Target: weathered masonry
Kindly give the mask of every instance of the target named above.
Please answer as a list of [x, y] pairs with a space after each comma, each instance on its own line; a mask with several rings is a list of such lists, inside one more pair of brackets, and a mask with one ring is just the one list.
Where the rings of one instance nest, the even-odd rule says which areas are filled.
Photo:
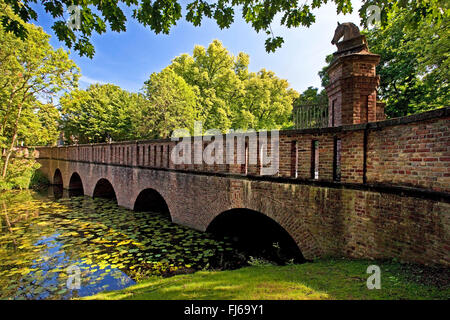
[[[402, 118], [384, 120], [383, 104], [376, 102], [377, 77], [374, 70], [379, 58], [369, 52], [363, 36], [338, 43], [339, 50], [329, 71], [331, 82], [327, 90], [330, 99], [329, 128], [279, 131], [279, 170], [271, 176], [262, 175], [261, 150], [264, 146], [259, 137], [255, 148], [245, 144], [245, 161], [241, 164], [174, 164], [170, 155], [177, 142], [169, 140], [137, 141], [116, 143], [36, 148], [36, 154], [42, 171], [54, 184], [61, 184], [68, 189], [83, 189], [84, 195], [97, 196], [115, 194], [119, 206], [133, 209], [140, 194], [146, 192], [164, 199], [173, 222], [204, 231], [219, 217], [233, 210], [244, 209], [265, 215], [277, 223], [289, 234], [307, 259], [329, 256], [360, 258], [396, 258], [406, 261], [450, 266], [450, 107]], [[256, 156], [258, 162], [251, 164], [248, 160], [250, 154]], [[204, 149], [210, 142], [203, 141], [199, 147]], [[234, 215], [235, 223], [239, 225], [239, 215]], [[191, 144], [197, 143], [193, 137]]]
[[143, 190], [152, 189], [159, 193], [167, 204], [173, 222], [205, 231], [216, 217], [233, 209], [249, 209], [263, 214], [274, 220], [290, 234], [306, 258], [311, 259], [330, 255], [334, 256], [380, 258], [395, 257], [408, 261], [432, 264], [450, 265], [450, 130], [450, 107], [409, 117], [372, 123], [317, 129], [281, 131], [279, 141], [279, 172], [272, 176], [260, 176], [260, 161], [256, 164], [173, 165], [169, 154], [177, 142], [166, 140], [142, 141], [60, 147], [42, 147], [37, 149], [38, 161], [43, 165], [41, 169], [54, 184], [62, 183], [65, 188], [79, 188], [81, 183], [86, 195], [100, 194], [104, 182], [108, 181], [113, 188], [120, 206], [133, 209], [137, 198]]

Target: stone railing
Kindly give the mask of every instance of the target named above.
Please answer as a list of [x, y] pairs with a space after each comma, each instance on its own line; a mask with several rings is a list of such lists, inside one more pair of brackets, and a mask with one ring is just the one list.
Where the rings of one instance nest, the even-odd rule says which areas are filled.
[[[175, 164], [170, 154], [180, 142], [165, 140], [138, 141], [56, 147], [37, 147], [38, 157], [42, 159], [52, 159], [149, 168], [188, 171], [224, 173], [252, 176], [267, 176], [285, 178], [302, 181], [379, 185], [391, 185], [418, 188], [441, 192], [450, 192], [450, 107], [412, 116], [364, 124], [316, 129], [292, 130], [279, 131], [278, 144], [278, 159], [274, 158], [271, 164], [263, 164], [264, 151], [271, 156], [271, 135], [269, 131], [267, 141], [261, 142], [262, 133], [253, 141], [247, 136], [241, 136], [241, 147], [238, 146], [238, 139], [234, 139], [233, 163], [226, 163], [227, 147], [226, 141], [229, 135], [223, 135], [223, 163], [208, 164], [204, 159], [196, 160], [193, 150], [190, 163]], [[202, 152], [211, 143], [210, 139], [197, 138], [190, 138], [192, 150], [198, 148]], [[279, 168], [272, 172], [265, 169], [274, 165]], [[239, 151], [242, 161], [238, 163]]]

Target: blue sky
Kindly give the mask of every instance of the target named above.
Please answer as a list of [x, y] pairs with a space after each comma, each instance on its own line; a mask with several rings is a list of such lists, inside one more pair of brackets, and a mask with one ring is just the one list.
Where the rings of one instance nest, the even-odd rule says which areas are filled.
[[[73, 50], [70, 56], [81, 69], [82, 75], [80, 86], [85, 89], [90, 83], [112, 83], [130, 91], [138, 92], [152, 72], [157, 72], [171, 63], [173, 58], [183, 53], [191, 53], [195, 45], [207, 46], [213, 39], [219, 39], [230, 52], [235, 55], [242, 51], [250, 55], [250, 70], [255, 72], [263, 68], [274, 71], [280, 78], [287, 79], [292, 88], [300, 92], [311, 86], [320, 87], [320, 79], [317, 73], [324, 65], [325, 56], [335, 51], [335, 47], [330, 44], [337, 22], [353, 22], [359, 26], [358, 10], [361, 4], [359, 0], [354, 2], [353, 14], [337, 15], [334, 3], [329, 3], [314, 12], [316, 16], [316, 22], [309, 28], [302, 27], [293, 29], [287, 29], [274, 22], [271, 27], [276, 36], [283, 36], [285, 41], [282, 48], [273, 53], [266, 53], [264, 46], [266, 36], [264, 32], [257, 33], [243, 21], [238, 11], [235, 21], [229, 29], [220, 30], [212, 20], [205, 19], [200, 27], [195, 27], [182, 18], [168, 35], [154, 34], [149, 28], [145, 28], [128, 16], [127, 31], [120, 33], [109, 31], [101, 35], [94, 35], [92, 39], [96, 52], [94, 58], [79, 57]], [[38, 12], [37, 24], [43, 27], [46, 32], [52, 35], [51, 44], [55, 47], [66, 47], [56, 37], [51, 29], [52, 19], [43, 10], [35, 6]]]

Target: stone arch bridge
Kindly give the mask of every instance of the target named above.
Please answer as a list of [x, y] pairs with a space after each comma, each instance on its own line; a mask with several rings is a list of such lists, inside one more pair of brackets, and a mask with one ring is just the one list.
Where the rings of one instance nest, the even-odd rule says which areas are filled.
[[[329, 256], [357, 258], [396, 258], [406, 261], [428, 264], [450, 265], [450, 107], [413, 116], [383, 121], [318, 129], [290, 130], [280, 131], [277, 143], [279, 154], [277, 162], [278, 170], [269, 176], [262, 174], [264, 169], [261, 157], [263, 145], [258, 137], [256, 148], [249, 148], [249, 139], [244, 137], [245, 160], [240, 164], [208, 164], [203, 161], [196, 164], [175, 164], [169, 155], [179, 142], [168, 140], [138, 141], [56, 147], [37, 147], [35, 153], [42, 171], [53, 184], [61, 184], [68, 189], [82, 189], [86, 196], [114, 196], [120, 206], [133, 209], [139, 196], [146, 192], [151, 199], [163, 198], [173, 222], [204, 231], [219, 217], [234, 210], [245, 209], [268, 217], [287, 232], [307, 259]], [[251, 152], [258, 161], [252, 164], [248, 161]], [[210, 142], [200, 140], [200, 148], [206, 148]], [[231, 225], [239, 225], [240, 221], [237, 213]], [[199, 143], [193, 137], [189, 143]]]

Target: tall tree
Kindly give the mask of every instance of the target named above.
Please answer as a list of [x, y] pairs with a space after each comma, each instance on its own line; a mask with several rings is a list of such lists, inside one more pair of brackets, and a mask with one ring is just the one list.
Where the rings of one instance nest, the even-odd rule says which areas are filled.
[[198, 105], [195, 119], [203, 122], [203, 129], [218, 129], [225, 132], [231, 129], [240, 129], [244, 128], [265, 129], [285, 128], [292, 124], [290, 120], [293, 100], [298, 94], [290, 88], [288, 82], [277, 77], [270, 71], [262, 70], [256, 74], [248, 71], [249, 56], [242, 52], [234, 57], [218, 40], [214, 40], [207, 48], [200, 46], [194, 48], [193, 55], [185, 54], [175, 58], [169, 68], [184, 79], [187, 84], [198, 91]]
[[224, 47], [220, 41], [214, 40], [207, 48], [197, 45], [193, 51], [193, 56], [185, 54], [175, 58], [169, 67], [178, 75], [184, 79], [190, 86], [199, 91], [198, 100], [199, 108], [197, 112], [196, 119], [202, 121], [205, 129], [214, 128], [225, 130], [230, 129], [232, 122], [232, 113], [233, 107], [238, 101], [243, 92], [243, 86], [242, 82], [246, 76], [249, 61], [248, 56], [242, 53], [235, 57]]
[[61, 92], [71, 89], [78, 84], [78, 69], [73, 61], [68, 58], [68, 53], [61, 49], [55, 50], [49, 43], [50, 36], [39, 27], [24, 23], [28, 36], [25, 41], [17, 38], [0, 27], [0, 41], [2, 45], [0, 49], [0, 90], [1, 108], [0, 135], [2, 139], [2, 147], [6, 149], [6, 154], [3, 162], [2, 177], [6, 177], [9, 161], [22, 130], [24, 121], [28, 121], [32, 117], [36, 117], [36, 111], [46, 107], [37, 100], [46, 100], [50, 101]]
[[60, 129], [59, 125], [60, 115], [56, 106], [51, 103], [43, 103], [38, 100], [32, 102], [31, 106], [23, 109], [22, 115], [22, 119], [19, 124], [18, 131], [17, 143], [21, 145], [31, 146], [44, 145], [55, 145], [60, 135]]
[[244, 94], [237, 109], [234, 111], [233, 128], [238, 129], [246, 129], [250, 128], [258, 130], [261, 129], [285, 129], [292, 126], [292, 109], [294, 100], [298, 97], [298, 93], [294, 90], [289, 88], [289, 84], [286, 80], [278, 78], [273, 72], [263, 69], [257, 73], [251, 73], [247, 81], [244, 81]]
[[449, 85], [450, 77], [450, 17], [444, 17], [444, 23], [436, 24], [431, 24], [426, 20], [418, 22], [416, 27], [411, 25], [411, 17], [408, 11], [396, 8], [387, 14], [387, 24], [383, 27], [370, 30], [367, 34], [368, 41], [371, 51], [381, 55], [381, 60], [377, 70], [381, 80], [379, 91], [379, 97], [386, 101], [386, 112], [389, 117], [398, 117], [450, 105], [450, 89]]
[[75, 142], [80, 143], [95, 143], [106, 142], [110, 140], [118, 141], [134, 139], [138, 137], [135, 124], [134, 119], [138, 114], [140, 106], [144, 103], [144, 99], [141, 95], [134, 93], [130, 93], [117, 86], [110, 84], [95, 84], [84, 90], [74, 90], [70, 93], [66, 93], [60, 100], [61, 107], [62, 125], [67, 142], [71, 143]]
[[186, 128], [192, 132], [197, 108], [197, 98], [198, 90], [189, 86], [182, 77], [178, 76], [171, 68], [166, 68], [158, 73], [153, 73], [145, 83], [143, 90], [147, 100], [141, 107], [139, 111], [139, 115], [133, 120], [137, 123], [138, 133], [141, 138], [169, 138], [174, 130], [180, 128]]
[[326, 92], [323, 88], [319, 93], [319, 89], [314, 87], [310, 86], [303, 92], [302, 92], [298, 98], [294, 103], [296, 105], [321, 105], [328, 104], [328, 97]]

